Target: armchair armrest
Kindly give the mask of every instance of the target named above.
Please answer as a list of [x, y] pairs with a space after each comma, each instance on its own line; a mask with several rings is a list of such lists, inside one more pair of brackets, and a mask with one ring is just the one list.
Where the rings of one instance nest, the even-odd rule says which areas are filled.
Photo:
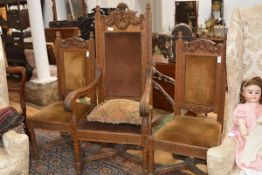
[[160, 72], [154, 67], [153, 70], [154, 78], [156, 78], [160, 80], [164, 80], [164, 81], [169, 83], [173, 85], [175, 85], [175, 80], [171, 77], [164, 74]]
[[230, 137], [226, 136], [221, 145], [219, 146], [208, 149], [207, 156], [208, 175], [230, 175], [233, 170], [235, 163], [235, 145], [234, 140]]
[[19, 87], [9, 87], [8, 89], [9, 91], [19, 93], [20, 99], [20, 105], [23, 112], [23, 114], [26, 118], [26, 108], [24, 92], [25, 88], [26, 76], [26, 69], [24, 67], [20, 66], [15, 66], [13, 67], [9, 66], [7, 67], [6, 68], [6, 72], [10, 74], [19, 75], [21, 76], [21, 79], [19, 83]]
[[[154, 78], [161, 80], [165, 80], [164, 81], [169, 83], [173, 85], [175, 85], [175, 80], [173, 78], [166, 75], [160, 72], [155, 68], [153, 68]], [[154, 88], [164, 95], [164, 96], [169, 103], [170, 103], [174, 110], [174, 101], [172, 97], [170, 97], [170, 96], [162, 87], [159, 83], [153, 80], [153, 84]]]
[[150, 102], [151, 95], [152, 89], [152, 70], [149, 68], [147, 68], [146, 71], [146, 77], [145, 88], [144, 92], [140, 101], [139, 110], [140, 116], [143, 117], [148, 117], [149, 115], [150, 109], [151, 109], [149, 104]]
[[96, 68], [96, 72], [94, 81], [90, 83], [91, 84], [86, 87], [77, 89], [69, 93], [66, 97], [64, 101], [64, 109], [67, 111], [73, 111], [76, 101], [77, 98], [82, 97], [88, 94], [89, 92], [94, 91], [101, 79], [101, 70], [98, 68]]
[[10, 91], [23, 92], [24, 90], [26, 79], [26, 71], [24, 67], [20, 66], [16, 66], [12, 67], [8, 66], [7, 68], [6, 66], [6, 72], [10, 74], [20, 75], [21, 76], [20, 87], [18, 91], [18, 88], [11, 88], [9, 89]]

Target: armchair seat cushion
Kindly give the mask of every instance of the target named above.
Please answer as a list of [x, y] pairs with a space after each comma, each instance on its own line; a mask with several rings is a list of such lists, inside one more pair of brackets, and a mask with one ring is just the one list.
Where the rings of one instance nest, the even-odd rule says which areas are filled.
[[168, 123], [156, 132], [154, 136], [156, 139], [186, 144], [204, 147], [208, 148], [211, 147], [216, 146], [219, 144], [219, 140], [221, 131], [221, 127], [215, 120], [207, 118], [201, 118], [185, 116], [175, 116], [174, 120]]
[[49, 121], [66, 122], [66, 123], [70, 122], [71, 116], [72, 116], [71, 112], [65, 111], [64, 108], [64, 102], [60, 101], [55, 103], [54, 103], [47, 106], [40, 110], [39, 112], [32, 116], [29, 116], [27, 117], [31, 119], [29, 120], [44, 121]]
[[[64, 110], [64, 101], [59, 101], [45, 107], [40, 110], [36, 114], [32, 116], [27, 116], [28, 120], [34, 121], [49, 122], [47, 121], [57, 122], [70, 123], [72, 116], [72, 112]], [[84, 117], [85, 113], [88, 113], [91, 107], [91, 105], [89, 104], [78, 104], [77, 115], [82, 117], [83, 115]]]
[[110, 99], [112, 100], [107, 100], [100, 104], [87, 116], [87, 120], [90, 121], [94, 121], [98, 122], [107, 123], [117, 124], [124, 123], [140, 125], [141, 121], [139, 113], [139, 102], [133, 100], [125, 99]]

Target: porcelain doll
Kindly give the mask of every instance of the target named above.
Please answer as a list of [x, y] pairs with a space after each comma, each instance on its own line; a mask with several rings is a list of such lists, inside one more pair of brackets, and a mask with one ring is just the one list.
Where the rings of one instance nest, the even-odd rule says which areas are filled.
[[259, 77], [254, 77], [254, 78], [242, 82], [240, 92], [240, 101], [235, 110], [233, 114], [233, 120], [234, 124], [232, 129], [229, 134], [235, 140], [236, 146], [236, 155], [235, 157], [237, 166], [242, 170], [240, 174], [247, 175], [262, 175], [262, 121], [261, 123], [262, 117], [262, 98], [261, 94], [262, 86], [262, 79]]

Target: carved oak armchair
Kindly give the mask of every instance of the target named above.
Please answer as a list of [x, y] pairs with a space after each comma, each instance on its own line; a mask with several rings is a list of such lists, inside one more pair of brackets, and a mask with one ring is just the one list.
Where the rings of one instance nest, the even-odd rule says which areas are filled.
[[226, 54], [227, 58], [226, 62], [227, 72], [227, 78], [228, 90], [226, 104], [226, 109], [225, 116], [227, 117], [225, 121], [225, 137], [220, 146], [213, 148], [209, 149], [207, 155], [208, 174], [213, 175], [228, 175], [239, 174], [239, 170], [236, 166], [235, 161], [235, 147], [234, 140], [226, 135], [232, 126], [232, 119], [233, 111], [239, 101], [239, 92], [241, 83], [244, 79], [248, 79], [253, 77], [258, 76], [262, 77], [262, 65], [261, 58], [262, 48], [261, 50], [262, 32], [261, 27], [257, 27], [262, 25], [262, 5], [258, 5], [253, 7], [245, 9], [235, 9], [232, 15], [231, 22], [228, 33], [227, 38], [227, 52]]
[[[144, 174], [147, 170], [147, 161], [148, 153], [145, 146], [148, 134], [150, 133], [150, 124], [152, 116], [151, 98], [152, 60], [151, 54], [152, 54], [151, 46], [152, 42], [151, 29], [151, 10], [149, 5], [147, 5], [146, 13], [139, 16], [133, 11], [129, 10], [126, 4], [120, 2], [115, 11], [111, 12], [107, 17], [100, 14], [100, 7], [96, 8], [95, 20], [96, 46], [96, 73], [95, 80], [88, 87], [71, 92], [67, 98], [68, 102], [65, 106], [70, 110], [75, 110], [75, 100], [86, 95], [90, 91], [97, 91], [98, 104], [86, 118], [85, 120], [80, 121], [75, 117], [75, 127], [73, 136], [74, 142], [75, 159], [78, 173], [81, 174], [81, 166], [85, 159], [90, 161], [108, 156], [114, 154], [114, 150], [111, 154], [104, 154], [94, 155], [85, 158], [81, 156], [80, 142], [83, 141], [139, 146], [143, 151], [143, 164]], [[124, 153], [122, 151], [115, 153]]]

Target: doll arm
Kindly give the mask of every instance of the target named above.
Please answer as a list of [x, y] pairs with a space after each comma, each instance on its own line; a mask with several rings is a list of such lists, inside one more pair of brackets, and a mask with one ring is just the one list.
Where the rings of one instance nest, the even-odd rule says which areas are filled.
[[248, 134], [248, 133], [245, 120], [244, 118], [239, 118], [238, 121], [239, 128], [241, 136], [247, 136]]

